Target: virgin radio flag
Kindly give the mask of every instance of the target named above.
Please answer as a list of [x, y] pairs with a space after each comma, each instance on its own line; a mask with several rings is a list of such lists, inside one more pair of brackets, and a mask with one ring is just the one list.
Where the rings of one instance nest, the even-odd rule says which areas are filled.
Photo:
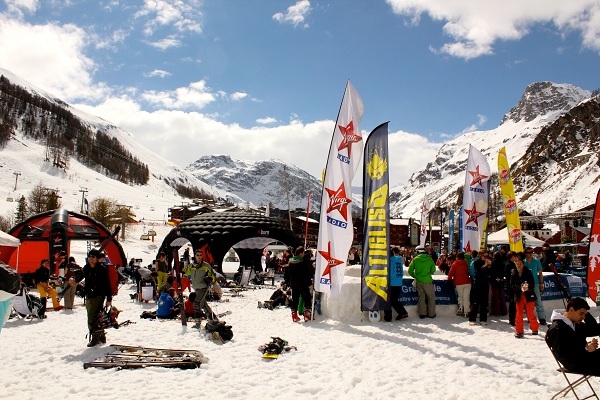
[[389, 185], [388, 152], [388, 123], [386, 122], [373, 130], [366, 141], [363, 178], [363, 252], [361, 278], [361, 311], [389, 310], [389, 246], [390, 242], [389, 229]]
[[424, 247], [426, 242], [428, 225], [429, 225], [430, 205], [427, 195], [425, 193], [422, 206], [422, 210], [421, 221], [419, 246]]
[[600, 284], [600, 191], [599, 189], [597, 196], [594, 214], [590, 232], [589, 249], [588, 272], [587, 276], [588, 292], [590, 298], [598, 304], [597, 293], [598, 288], [597, 284]]
[[352, 243], [354, 234], [352, 220], [351, 191], [353, 178], [362, 158], [364, 144], [360, 129], [360, 123], [364, 110], [362, 100], [350, 82], [348, 81], [334, 130], [325, 172], [322, 196], [314, 285], [316, 291], [331, 294], [332, 298], [336, 298], [340, 293], [343, 280], [348, 253]]
[[521, 232], [521, 228], [519, 214], [513, 185], [510, 173], [510, 170], [505, 147], [503, 147], [499, 150], [498, 157], [499, 182], [501, 190], [504, 211], [506, 219], [509, 243], [511, 251], [519, 252], [523, 252], [523, 236]]
[[480, 249], [481, 241], [485, 227], [485, 222], [488, 205], [488, 201], [490, 169], [488, 162], [479, 150], [470, 145], [467, 163], [465, 182], [463, 190], [462, 228], [463, 230], [462, 251], [469, 252]]

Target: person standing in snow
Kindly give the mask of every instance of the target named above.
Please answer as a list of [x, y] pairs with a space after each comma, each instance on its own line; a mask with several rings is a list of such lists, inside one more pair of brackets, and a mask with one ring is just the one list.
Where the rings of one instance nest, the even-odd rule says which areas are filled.
[[310, 291], [310, 287], [312, 284], [312, 278], [313, 274], [310, 267], [310, 258], [305, 257], [305, 248], [301, 246], [295, 250], [295, 256], [290, 259], [288, 268], [290, 284], [292, 291], [292, 300], [290, 306], [292, 310], [292, 318], [295, 323], [301, 321], [297, 313], [300, 296], [302, 296], [305, 305], [304, 316], [305, 322], [311, 319], [310, 311], [307, 306], [311, 304], [312, 298]]
[[544, 288], [543, 268], [541, 263], [538, 259], [533, 257], [533, 247], [525, 247], [525, 257], [524, 262], [528, 269], [532, 272], [535, 284], [533, 289], [536, 296], [536, 301], [535, 306], [538, 320], [541, 325], [546, 326], [546, 321], [545, 312], [542, 299], [541, 294]]
[[64, 305], [66, 309], [72, 309], [74, 306], [75, 296], [78, 283], [82, 278], [82, 269], [75, 261], [75, 257], [69, 257], [68, 262], [65, 269], [65, 279], [66, 281], [63, 287], [63, 291], [62, 293], [64, 301]]
[[194, 253], [195, 261], [188, 266], [185, 272], [185, 274], [190, 276], [191, 281], [191, 285], [195, 292], [196, 296], [193, 304], [196, 318], [199, 318], [203, 312], [207, 319], [212, 320], [216, 320], [218, 319], [207, 302], [206, 298], [209, 287], [216, 279], [215, 273], [209, 263], [203, 261], [203, 255], [201, 249], [196, 249]]
[[[390, 257], [390, 300], [391, 306], [398, 314], [395, 320], [400, 320], [408, 317], [408, 313], [399, 299], [400, 294], [403, 283], [403, 279], [404, 269], [402, 257], [400, 255], [400, 250], [397, 246], [392, 249], [392, 257]], [[388, 322], [392, 320], [392, 310], [384, 310], [384, 320]]]
[[600, 375], [600, 351], [598, 351], [598, 341], [596, 337], [587, 343], [587, 337], [598, 336], [600, 332], [600, 327], [593, 316], [588, 311], [590, 307], [584, 298], [574, 297], [567, 302], [566, 309], [554, 309], [551, 318], [552, 323], [546, 334], [546, 341], [559, 361], [571, 372], [597, 376]]
[[490, 287], [489, 283], [490, 279], [490, 271], [491, 261], [489, 255], [486, 251], [483, 251], [479, 254], [479, 258], [473, 262], [474, 272], [474, 280], [471, 292], [471, 310], [469, 314], [469, 325], [475, 325], [476, 323], [477, 315], [479, 314], [481, 325], [487, 325], [487, 319], [489, 300]]
[[456, 254], [457, 260], [452, 263], [448, 275], [447, 279], [453, 283], [456, 289], [458, 302], [457, 315], [468, 317], [470, 309], [470, 297], [472, 282], [468, 272], [469, 266], [465, 260], [465, 256], [463, 252], [460, 252]]
[[420, 318], [423, 319], [427, 317], [432, 318], [436, 317], [435, 293], [432, 275], [435, 273], [436, 267], [435, 263], [431, 257], [425, 253], [425, 248], [420, 246], [416, 248], [417, 256], [413, 258], [409, 266], [409, 275], [415, 279], [418, 296], [418, 303], [417, 307]]
[[494, 252], [492, 263], [490, 269], [491, 304], [490, 311], [490, 315], [506, 315], [507, 311], [506, 300], [504, 285], [505, 281], [504, 276], [504, 267], [505, 263], [503, 259], [503, 256], [500, 251]]
[[525, 267], [523, 253], [519, 253], [516, 262], [515, 260], [516, 269], [512, 270], [510, 282], [510, 286], [514, 294], [515, 298], [516, 311], [515, 322], [515, 338], [524, 338], [523, 310], [525, 309], [533, 336], [538, 334], [539, 324], [534, 312], [536, 297], [534, 290], [535, 283], [533, 275], [529, 268]]
[[157, 264], [157, 275], [158, 273], [157, 282], [157, 287], [160, 288], [166, 283], [168, 275], [168, 265], [166, 259], [166, 255], [164, 252], [160, 252], [158, 256]]
[[87, 322], [89, 333], [89, 340], [88, 347], [93, 347], [100, 343], [106, 343], [106, 336], [104, 329], [96, 329], [95, 321], [99, 313], [103, 310], [104, 306], [110, 307], [112, 303], [112, 291], [110, 283], [108, 271], [105, 265], [99, 261], [103, 254], [96, 249], [92, 249], [88, 254], [87, 263], [83, 268], [83, 275], [85, 280], [84, 291], [87, 314]]

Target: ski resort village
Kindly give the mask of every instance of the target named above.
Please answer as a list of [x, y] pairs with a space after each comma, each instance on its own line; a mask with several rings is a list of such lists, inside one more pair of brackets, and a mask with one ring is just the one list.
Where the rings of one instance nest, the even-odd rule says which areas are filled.
[[507, 2], [498, 7], [469, 0], [463, 5], [414, 0], [238, 2], [169, 1], [53, 2], [0, 0], [0, 357], [0, 399], [157, 399], [180, 398], [245, 399], [600, 399], [600, 85], [597, 78], [600, 50], [599, 10], [595, 0], [559, 4]]

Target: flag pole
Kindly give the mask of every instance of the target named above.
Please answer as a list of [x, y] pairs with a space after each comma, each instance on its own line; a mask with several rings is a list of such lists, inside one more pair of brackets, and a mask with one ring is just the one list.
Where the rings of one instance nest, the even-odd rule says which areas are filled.
[[306, 216], [305, 230], [304, 245], [305, 250], [307, 246], [308, 226], [309, 225], [308, 221], [310, 213], [310, 202], [312, 194], [312, 191], [309, 191], [308, 198]]

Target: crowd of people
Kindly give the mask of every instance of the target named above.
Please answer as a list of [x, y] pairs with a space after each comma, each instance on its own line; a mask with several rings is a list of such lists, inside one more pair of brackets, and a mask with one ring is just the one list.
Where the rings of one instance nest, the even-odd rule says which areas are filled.
[[[406, 319], [409, 315], [400, 299], [405, 271], [413, 278], [418, 299], [417, 311], [420, 319], [437, 317], [433, 276], [443, 274], [455, 287], [458, 302], [456, 315], [468, 318], [469, 324], [487, 325], [488, 315], [508, 315], [509, 323], [514, 326], [516, 338], [524, 338], [524, 317], [528, 320], [531, 334], [538, 335], [539, 327], [547, 325], [541, 294], [544, 289], [542, 272], [546, 263], [558, 263], [557, 259], [544, 245], [544, 253], [537, 258], [530, 246], [520, 253], [510, 252], [504, 247], [493, 253], [486, 251], [467, 253], [427, 247], [416, 247], [413, 252], [395, 247], [390, 252], [390, 281], [391, 309], [384, 312], [384, 321], [392, 321], [392, 309], [397, 313], [396, 320]], [[218, 274], [210, 263], [206, 262], [202, 250], [196, 249], [191, 260], [187, 248], [182, 261], [182, 276], [190, 280], [189, 298], [176, 297], [175, 279], [165, 253], [160, 252], [153, 264], [143, 268], [135, 259], [119, 271], [120, 275], [132, 280], [139, 286], [140, 282], [151, 282], [155, 287], [154, 299], [157, 303], [156, 318], [172, 319], [182, 315], [195, 318], [198, 326], [200, 319], [218, 320], [207, 301], [207, 295], [218, 286]], [[106, 341], [106, 332], [94, 325], [99, 313], [111, 304], [113, 293], [103, 251], [91, 250], [82, 269], [71, 256], [62, 266], [64, 273], [61, 296], [50, 284], [49, 261], [44, 259], [34, 275], [36, 286], [45, 305], [47, 297], [51, 298], [54, 310], [73, 309], [76, 291], [85, 297], [90, 347]], [[287, 249], [277, 256], [268, 253], [269, 266], [284, 275], [279, 290], [285, 294], [277, 303], [290, 307], [293, 322], [312, 319], [309, 308], [313, 298], [312, 287], [315, 269], [313, 252], [302, 247]], [[577, 302], [559, 316], [553, 312], [552, 323], [560, 328], [556, 337], [566, 336], [562, 324], [567, 318], [577, 325], [584, 308]], [[349, 249], [347, 265], [361, 264], [361, 254], [356, 246]], [[64, 307], [59, 304], [60, 296], [64, 300]]]

